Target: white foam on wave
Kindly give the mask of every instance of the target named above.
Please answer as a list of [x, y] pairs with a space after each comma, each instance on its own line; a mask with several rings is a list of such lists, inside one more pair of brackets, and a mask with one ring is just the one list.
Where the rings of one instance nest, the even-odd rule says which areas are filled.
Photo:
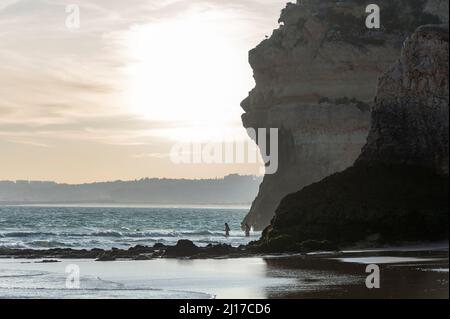
[[26, 299], [30, 298], [37, 299], [104, 299], [113, 298], [126, 299], [130, 298], [135, 299], [210, 299], [214, 297], [210, 294], [198, 292], [163, 289], [154, 288], [143, 285], [136, 286], [128, 283], [122, 283], [101, 279], [100, 277], [84, 276], [80, 278], [80, 289], [70, 289], [65, 287], [65, 276], [61, 274], [49, 272], [26, 270], [1, 269], [0, 272], [0, 297], [5, 298]]
[[[90, 249], [95, 248], [109, 249], [113, 247], [124, 248], [138, 244], [150, 246], [157, 242], [171, 245], [182, 239], [188, 239], [200, 246], [211, 244], [223, 243], [238, 246], [259, 238], [260, 233], [254, 233], [248, 239], [240, 229], [240, 224], [247, 211], [241, 210], [187, 209], [121, 208], [115, 208], [113, 214], [109, 208], [87, 208], [79, 207], [67, 208], [23, 207], [12, 207], [6, 210], [0, 207], [1, 214], [6, 223], [0, 225], [0, 247], [11, 248], [31, 248], [35, 249], [60, 248]], [[232, 229], [231, 236], [226, 238], [223, 229], [226, 221]]]

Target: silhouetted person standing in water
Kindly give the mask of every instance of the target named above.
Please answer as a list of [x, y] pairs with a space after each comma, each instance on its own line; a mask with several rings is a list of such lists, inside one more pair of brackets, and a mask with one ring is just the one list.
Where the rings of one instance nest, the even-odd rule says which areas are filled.
[[248, 224], [247, 222], [245, 225], [245, 235], [246, 237], [250, 237], [250, 234], [251, 228]]
[[225, 223], [225, 237], [229, 237], [230, 235], [230, 230], [231, 230], [228, 224], [229, 223]]

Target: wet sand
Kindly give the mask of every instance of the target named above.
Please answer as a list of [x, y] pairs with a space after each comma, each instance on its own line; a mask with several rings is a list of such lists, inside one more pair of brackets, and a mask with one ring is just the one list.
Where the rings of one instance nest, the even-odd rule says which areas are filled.
[[[428, 250], [387, 250], [342, 252], [338, 254], [318, 253], [300, 256], [267, 256], [247, 258], [201, 259], [197, 260], [181, 259], [155, 259], [143, 261], [125, 260], [106, 262], [97, 262], [91, 259], [75, 260], [58, 260], [59, 262], [42, 263], [42, 259], [0, 259], [0, 297], [11, 298], [168, 298], [204, 299], [213, 298], [263, 299], [344, 298], [449, 298], [448, 248]], [[65, 287], [66, 276], [65, 269], [68, 264], [79, 265], [81, 278], [80, 289], [69, 289]], [[380, 266], [381, 289], [367, 289], [366, 284], [366, 266], [373, 263]]]
[[[269, 293], [268, 298], [305, 299], [311, 298], [326, 299], [340, 299], [344, 298], [359, 299], [418, 299], [449, 299], [449, 272], [448, 251], [427, 251], [413, 252], [381, 251], [379, 252], [344, 253], [339, 256], [323, 256], [273, 259], [267, 260], [268, 268], [278, 272], [282, 269], [293, 271], [297, 276], [299, 290], [295, 292], [289, 292], [277, 294]], [[365, 268], [371, 264], [377, 264], [380, 269], [380, 289], [368, 289], [365, 282], [368, 275]]]

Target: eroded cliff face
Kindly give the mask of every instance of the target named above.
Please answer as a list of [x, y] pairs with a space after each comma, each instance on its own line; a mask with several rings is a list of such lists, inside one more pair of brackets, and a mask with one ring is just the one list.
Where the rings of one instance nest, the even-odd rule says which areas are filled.
[[400, 60], [379, 80], [379, 91], [376, 104], [372, 111], [372, 125], [367, 143], [357, 163], [361, 164], [365, 163], [402, 164], [424, 167], [442, 175], [449, 175], [449, 99], [448, 92], [449, 88], [448, 41], [448, 25], [436, 26], [421, 26], [414, 35], [405, 42], [404, 48]]
[[433, 0], [401, 1], [377, 1], [381, 8], [382, 29], [377, 31], [367, 29], [365, 23], [367, 2], [358, 0], [348, 1], [333, 1], [325, 0], [309, 1], [305, 0], [295, 4], [289, 4], [281, 13], [280, 26], [270, 37], [249, 53], [249, 60], [254, 72], [256, 86], [242, 103], [244, 111], [243, 122], [245, 127], [279, 129], [279, 168], [276, 174], [266, 175], [245, 222], [261, 230], [269, 224], [281, 199], [286, 195], [349, 167], [358, 157], [366, 141], [370, 125], [370, 111], [376, 91], [378, 78], [398, 58], [404, 39], [423, 23], [440, 23], [446, 18], [437, 16], [446, 1]]
[[448, 239], [449, 228], [449, 185], [448, 178], [449, 118], [448, 25], [429, 25], [421, 27], [406, 41], [400, 59], [380, 78], [376, 100], [372, 113], [372, 122], [368, 141], [355, 165], [286, 197], [282, 200], [272, 224], [264, 231], [262, 239], [258, 244], [261, 250], [274, 251], [295, 251], [304, 249], [305, 241], [328, 242], [339, 245], [353, 244], [360, 242], [378, 244], [409, 241], [438, 240]]

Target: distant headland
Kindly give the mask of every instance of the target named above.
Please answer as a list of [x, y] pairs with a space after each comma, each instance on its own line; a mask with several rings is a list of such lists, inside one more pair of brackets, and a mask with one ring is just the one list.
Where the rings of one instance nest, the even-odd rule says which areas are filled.
[[249, 205], [256, 195], [262, 178], [254, 176], [228, 175], [223, 178], [191, 180], [187, 179], [165, 179], [147, 178], [131, 181], [123, 181], [101, 182], [81, 184], [60, 184], [55, 182], [33, 181], [0, 181], [0, 205], [37, 205], [41, 204], [84, 205], [92, 204], [109, 205], [123, 204], [128, 205], [211, 205], [240, 206]]

